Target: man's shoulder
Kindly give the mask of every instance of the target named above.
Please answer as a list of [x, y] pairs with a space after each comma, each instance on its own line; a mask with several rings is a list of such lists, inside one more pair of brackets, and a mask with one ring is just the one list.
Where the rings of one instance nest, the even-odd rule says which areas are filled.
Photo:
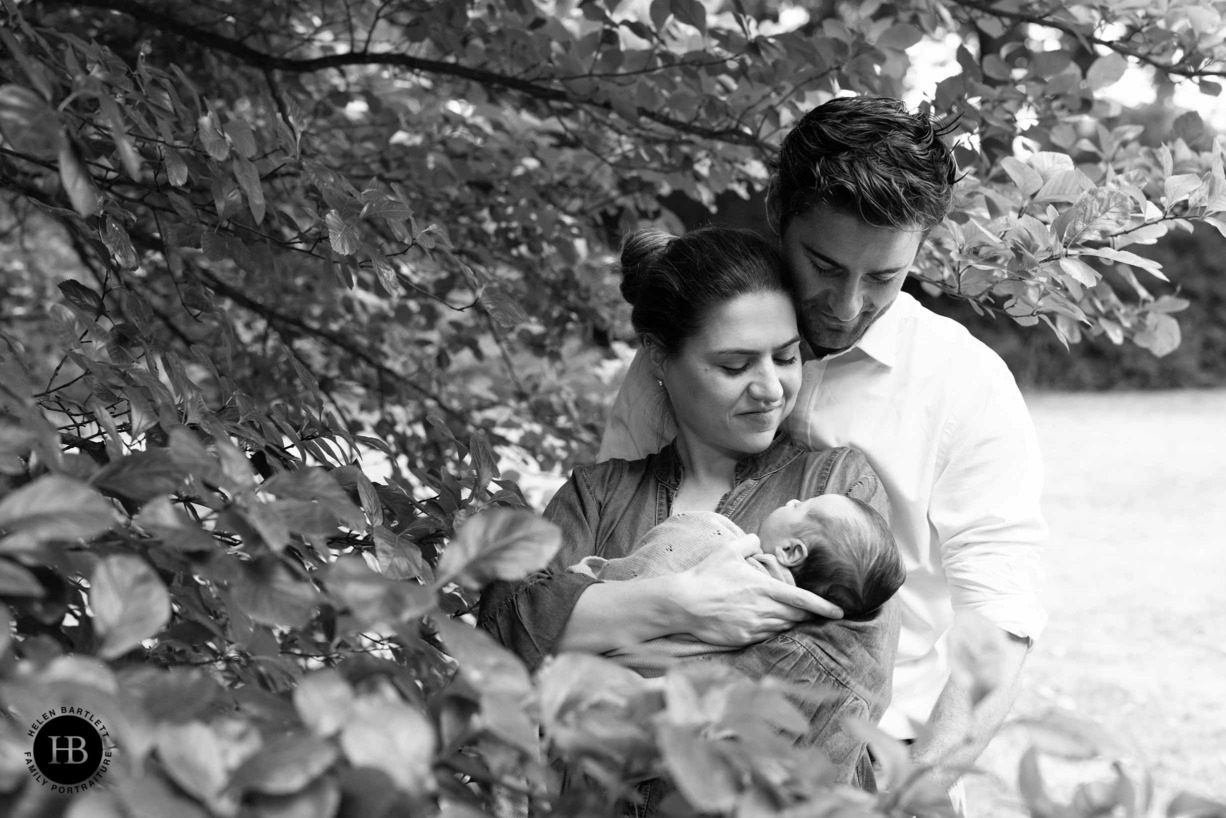
[[990, 347], [971, 333], [964, 325], [953, 319], [939, 314], [921, 304], [911, 295], [904, 293], [899, 296], [899, 304], [904, 310], [903, 338], [899, 341], [910, 368], [930, 369], [956, 379], [978, 378], [987, 375], [1007, 375], [1009, 371], [1003, 359]]

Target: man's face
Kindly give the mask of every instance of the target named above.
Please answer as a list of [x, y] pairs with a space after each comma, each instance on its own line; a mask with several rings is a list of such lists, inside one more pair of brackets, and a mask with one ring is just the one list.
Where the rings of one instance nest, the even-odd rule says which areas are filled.
[[783, 233], [781, 250], [797, 287], [799, 322], [802, 335], [818, 355], [851, 347], [889, 307], [898, 295], [923, 239], [923, 231], [876, 227], [866, 224], [854, 215], [827, 207], [818, 207], [791, 219]]

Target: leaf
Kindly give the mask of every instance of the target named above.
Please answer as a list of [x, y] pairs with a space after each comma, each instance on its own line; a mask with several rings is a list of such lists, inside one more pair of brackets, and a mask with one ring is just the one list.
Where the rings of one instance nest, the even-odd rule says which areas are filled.
[[302, 720], [314, 733], [322, 738], [327, 738], [339, 732], [348, 721], [351, 705], [354, 699], [354, 691], [338, 672], [332, 669], [323, 669], [308, 674], [302, 678], [293, 693], [294, 704]]
[[1043, 185], [1043, 180], [1040, 174], [1032, 167], [1013, 157], [1005, 157], [1000, 161], [1000, 165], [1024, 196], [1030, 196], [1037, 192]]
[[545, 567], [561, 545], [561, 530], [554, 524], [525, 511], [492, 509], [475, 515], [466, 522], [443, 552], [437, 570], [439, 586], [455, 581], [473, 588], [481, 588], [495, 579], [514, 581]]
[[499, 470], [495, 453], [484, 434], [479, 432], [471, 436], [469, 442], [469, 453], [476, 476], [473, 490], [474, 494], [485, 489], [493, 479], [499, 477]]
[[119, 107], [112, 97], [106, 94], [97, 96], [102, 117], [107, 123], [114, 143], [125, 171], [132, 180], [139, 182], [142, 176], [142, 160], [126, 131], [126, 125]]
[[298, 578], [274, 557], [268, 556], [244, 565], [240, 573], [231, 588], [234, 604], [251, 619], [261, 624], [284, 627], [302, 627], [315, 615], [319, 599], [318, 591], [309, 582]]
[[126, 229], [113, 219], [108, 217], [105, 221], [105, 229], [103, 235], [103, 241], [118, 265], [125, 269], [135, 269], [140, 261]]
[[236, 771], [229, 784], [231, 789], [273, 795], [286, 795], [299, 792], [330, 768], [339, 754], [336, 747], [317, 738], [299, 733], [286, 734], [266, 744]]
[[90, 317], [95, 319], [106, 312], [102, 297], [92, 289], [74, 280], [69, 279], [60, 283], [58, 287], [67, 301]]
[[[46, 591], [35, 575], [30, 571], [12, 560], [0, 558], [0, 597], [25, 597], [40, 598], [46, 596]], [[0, 611], [5, 610], [5, 606], [0, 604]]]
[[232, 168], [239, 185], [246, 197], [249, 209], [256, 224], [260, 224], [263, 220], [266, 208], [265, 200], [258, 172], [254, 164], [247, 158], [237, 154], [232, 160]]
[[876, 45], [895, 49], [903, 51], [920, 42], [923, 38], [923, 33], [916, 27], [907, 23], [898, 23], [887, 29], [877, 40]]
[[510, 330], [528, 321], [528, 315], [518, 303], [514, 300], [503, 286], [495, 281], [485, 285], [480, 292], [480, 300], [493, 321], [503, 330]]
[[1167, 818], [1226, 818], [1226, 802], [1221, 802], [1188, 792], [1181, 792], [1169, 801], [1166, 813]]
[[90, 537], [108, 530], [115, 519], [114, 508], [101, 495], [83, 483], [60, 475], [47, 475], [10, 493], [0, 501], [0, 530], [7, 532], [7, 537], [0, 541], [0, 552], [10, 552], [49, 540], [71, 540]]
[[535, 696], [526, 668], [521, 660], [483, 631], [443, 616], [437, 616], [434, 621], [449, 654], [457, 660], [460, 674], [481, 694], [481, 712], [484, 726], [500, 738], [527, 753], [534, 754], [539, 748], [537, 724], [527, 716], [527, 710]]
[[1052, 711], [1039, 718], [1018, 720], [1017, 724], [1027, 729], [1032, 744], [1038, 751], [1064, 759], [1080, 761], [1103, 757], [1117, 757], [1124, 754], [1124, 749], [1119, 740], [1100, 726], [1089, 720], [1058, 711]]
[[93, 570], [89, 595], [90, 605], [94, 613], [94, 626], [101, 639], [97, 653], [104, 658], [112, 659], [122, 655], [159, 631], [170, 618], [171, 611], [169, 595], [162, 581], [146, 562], [134, 556], [118, 555], [105, 558]]
[[72, 143], [64, 138], [59, 151], [59, 170], [61, 182], [76, 212], [83, 217], [95, 216], [99, 211], [98, 197], [91, 178]]
[[253, 131], [250, 125], [242, 120], [231, 120], [224, 125], [224, 132], [229, 138], [236, 152], [243, 159], [250, 160], [254, 158], [258, 150]]
[[216, 114], [211, 111], [198, 119], [198, 131], [203, 147], [212, 159], [219, 162], [225, 160], [229, 154], [229, 144], [226, 138], [220, 130]]
[[1145, 330], [1135, 336], [1133, 340], [1138, 346], [1147, 349], [1157, 357], [1164, 357], [1177, 349], [1181, 342], [1181, 331], [1177, 320], [1168, 314], [1151, 312], [1147, 317]]
[[330, 472], [320, 467], [307, 467], [274, 475], [261, 485], [260, 492], [280, 497], [316, 502], [342, 523], [356, 529], [365, 529], [366, 519]]
[[1092, 287], [1100, 281], [1101, 276], [1096, 270], [1080, 259], [1073, 257], [1062, 257], [1058, 262], [1060, 269], [1080, 284], [1087, 287]]
[[688, 729], [666, 724], [659, 729], [659, 747], [664, 760], [678, 789], [693, 808], [702, 813], [727, 813], [734, 805], [738, 790], [734, 773], [723, 759], [704, 741]]
[[94, 476], [91, 482], [103, 492], [124, 497], [140, 502], [147, 501], [157, 496], [176, 493], [185, 483], [187, 474], [164, 449], [152, 449], [133, 453], [110, 463]]
[[66, 141], [63, 135], [63, 123], [57, 111], [49, 105], [45, 99], [34, 91], [19, 85], [6, 84], [0, 87], [0, 135], [18, 152], [42, 159], [53, 157]]
[[195, 721], [179, 725], [160, 725], [156, 740], [158, 755], [169, 777], [185, 791], [205, 803], [216, 815], [234, 815], [238, 808], [238, 794], [227, 790], [231, 771], [248, 759], [257, 756], [261, 742], [258, 732], [252, 724], [235, 720], [230, 720], [208, 725]]
[[357, 767], [371, 767], [385, 773], [400, 790], [410, 795], [420, 795], [435, 791], [435, 784], [432, 771], [436, 741], [433, 727], [422, 714], [402, 702], [383, 697], [365, 696], [354, 701], [350, 717], [340, 736], [340, 744], [350, 762]]
[[1202, 180], [1198, 174], [1176, 174], [1168, 177], [1164, 183], [1164, 204], [1168, 212], [1175, 204], [1187, 200], [1191, 193], [1201, 186]]
[[361, 240], [356, 226], [345, 221], [341, 214], [335, 210], [329, 210], [325, 216], [325, 222], [328, 230], [330, 242], [334, 251], [342, 256], [353, 255], [361, 244]]
[[364, 205], [360, 213], [361, 218], [368, 218], [381, 217], [389, 221], [403, 221], [413, 217], [414, 212], [408, 205], [396, 199], [390, 198], [380, 198], [368, 202]]
[[1079, 170], [1068, 170], [1057, 172], [1048, 177], [1041, 188], [1035, 195], [1035, 203], [1073, 202], [1083, 195], [1094, 188], [1092, 180]]
[[[162, 146], [162, 156], [168, 181], [175, 187], [183, 187], [189, 179], [189, 167], [178, 150], [169, 146]], [[183, 216], [183, 212], [176, 206], [176, 212]]]
[[[3, 660], [12, 642], [12, 637], [11, 630], [12, 624], [12, 619], [7, 605], [0, 605], [0, 660]], [[4, 737], [0, 734], [0, 747], [3, 747]], [[0, 783], [4, 783], [6, 779], [0, 777]]]
[[205, 552], [215, 550], [218, 546], [212, 535], [190, 519], [181, 511], [174, 507], [169, 497], [162, 496], [145, 503], [140, 512], [132, 519], [136, 525], [154, 535], [168, 545], [180, 551], [189, 552]]
[[404, 294], [404, 289], [401, 284], [396, 270], [383, 254], [368, 243], [362, 242], [362, 249], [369, 258], [381, 285], [388, 295], [397, 296]]
[[425, 614], [435, 606], [434, 596], [427, 589], [406, 582], [390, 580], [371, 570], [360, 557], [340, 558], [328, 569], [326, 586], [332, 597], [351, 610], [355, 617], [370, 626], [394, 623]]
[[[250, 808], [251, 818], [336, 818], [341, 802], [341, 789], [336, 779], [332, 775], [318, 778], [301, 791], [289, 796], [273, 796], [259, 795], [249, 796], [245, 801]], [[355, 810], [356, 815], [371, 814]]]
[[419, 579], [425, 582], [433, 582], [434, 571], [425, 560], [420, 549], [411, 537], [401, 534], [396, 534], [384, 526], [380, 525], [374, 528], [373, 533], [376, 560], [381, 574], [388, 579], [397, 580], [408, 580]]
[[1114, 51], [1095, 60], [1086, 73], [1086, 83], [1092, 91], [1098, 91], [1113, 85], [1122, 79], [1128, 68], [1128, 60], [1118, 53]]
[[681, 22], [692, 26], [705, 35], [707, 30], [706, 7], [698, 0], [668, 0], [669, 8], [674, 17]]

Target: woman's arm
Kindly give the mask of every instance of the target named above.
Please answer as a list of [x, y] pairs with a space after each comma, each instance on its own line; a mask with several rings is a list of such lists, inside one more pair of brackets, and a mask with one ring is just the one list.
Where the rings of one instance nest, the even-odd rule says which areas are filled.
[[591, 472], [577, 469], [546, 509], [545, 516], [562, 528], [564, 545], [548, 571], [539, 572], [518, 583], [496, 583], [487, 588], [482, 598], [478, 622], [534, 669], [548, 655], [564, 650], [600, 653], [676, 633], [686, 633], [711, 644], [741, 646], [763, 640], [814, 614], [835, 618], [841, 616], [839, 609], [817, 596], [774, 580], [746, 563], [744, 557], [758, 549], [757, 537], [749, 534], [733, 548], [721, 549], [693, 568], [675, 575], [606, 583], [564, 569], [595, 552], [602, 486], [591, 482]]

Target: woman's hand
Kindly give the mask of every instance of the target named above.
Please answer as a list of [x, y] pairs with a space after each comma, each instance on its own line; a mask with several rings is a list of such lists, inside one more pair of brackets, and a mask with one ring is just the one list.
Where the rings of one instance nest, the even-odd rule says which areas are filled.
[[777, 580], [747, 564], [746, 557], [761, 552], [757, 535], [749, 534], [735, 540], [691, 569], [676, 575], [674, 603], [685, 612], [685, 632], [708, 644], [740, 647], [760, 642], [814, 615], [835, 619], [843, 618], [841, 609], [815, 594]]

